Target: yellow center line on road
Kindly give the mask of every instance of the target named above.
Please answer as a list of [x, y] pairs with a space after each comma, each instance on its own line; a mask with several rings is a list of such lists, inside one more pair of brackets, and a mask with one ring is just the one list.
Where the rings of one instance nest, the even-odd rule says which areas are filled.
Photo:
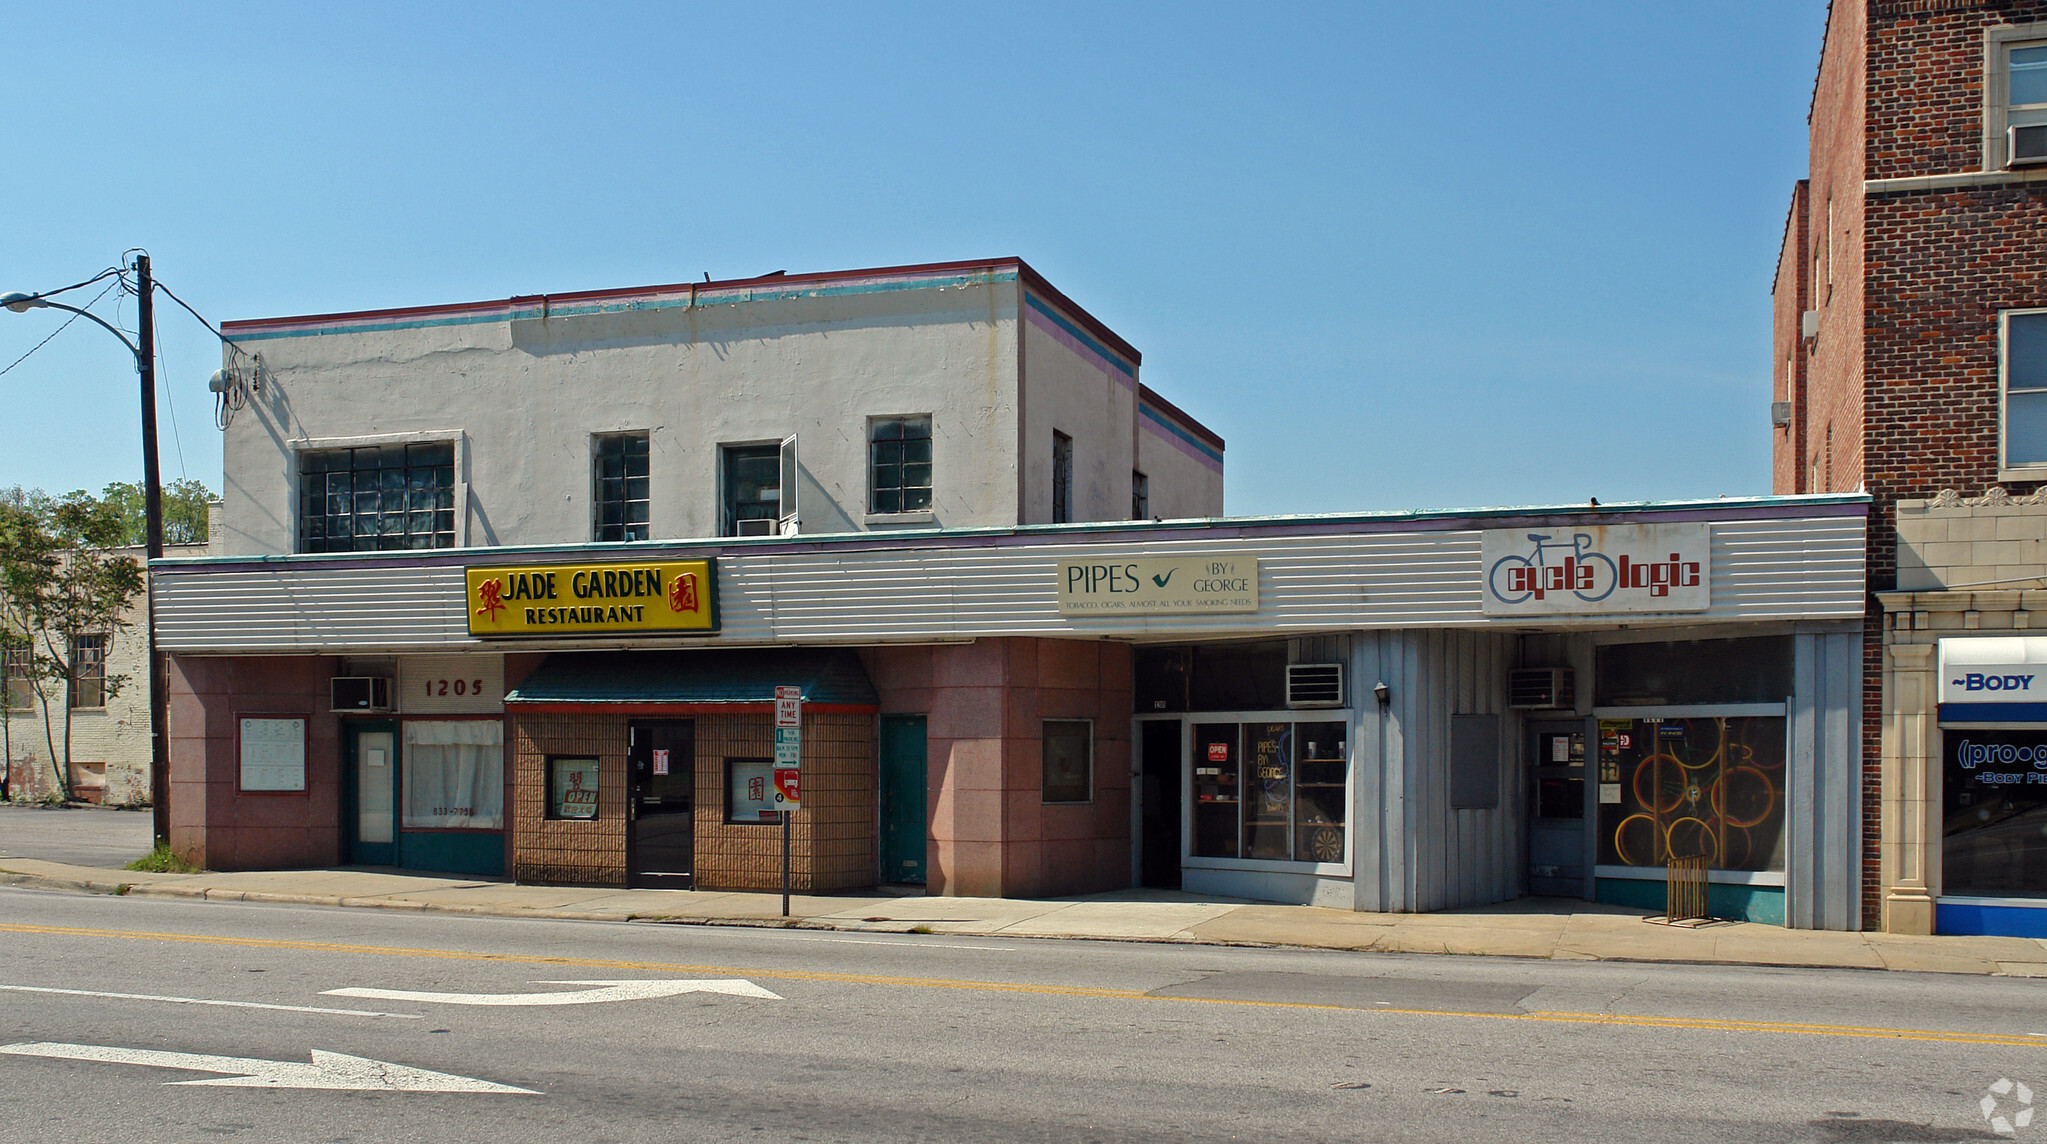
[[387, 956], [582, 967], [667, 973], [678, 973], [1142, 1001], [1385, 1014], [1405, 1016], [1676, 1029], [1700, 1031], [1854, 1037], [2047, 1049], [2047, 1039], [2009, 1034], [1753, 1021], [1560, 1012], [1504, 1013], [1468, 1012], [1373, 1006], [1368, 1008], [1308, 1002], [1269, 1001], [1165, 995], [1135, 991], [1021, 983], [937, 979], [779, 969], [769, 969], [363, 945], [320, 942], [0, 923], [0, 932]]

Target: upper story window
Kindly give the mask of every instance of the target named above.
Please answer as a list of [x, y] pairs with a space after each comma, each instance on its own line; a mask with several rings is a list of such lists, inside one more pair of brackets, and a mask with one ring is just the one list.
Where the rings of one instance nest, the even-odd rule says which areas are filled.
[[35, 696], [34, 669], [32, 650], [26, 641], [17, 637], [0, 636], [0, 703], [11, 709], [22, 709], [30, 707]]
[[723, 450], [723, 534], [729, 536], [776, 535], [781, 499], [780, 478], [782, 446], [775, 444], [728, 447]]
[[2002, 466], [2007, 469], [2047, 465], [2047, 310], [2008, 311], [2002, 315], [2000, 373], [2002, 392]]
[[2047, 43], [2015, 47], [2010, 50], [2007, 78], [2007, 123], [2010, 149], [2009, 164], [2016, 165], [2047, 161]]
[[308, 451], [299, 454], [300, 504], [298, 550], [307, 553], [444, 548], [455, 546], [454, 442], [432, 442]]
[[1072, 496], [1073, 468], [1073, 449], [1071, 436], [1055, 430], [1053, 434], [1052, 495], [1052, 523], [1070, 523], [1073, 519]]
[[926, 415], [872, 418], [869, 429], [869, 511], [875, 513], [928, 512], [932, 504], [932, 458], [931, 417]]
[[1151, 515], [1149, 504], [1148, 476], [1140, 471], [1132, 471], [1132, 498], [1131, 519], [1136, 520], [1148, 520]]
[[646, 540], [649, 535], [649, 433], [640, 432], [597, 436], [593, 440], [593, 539], [600, 541]]
[[2047, 163], [2047, 24], [2019, 26], [1997, 26], [1986, 29], [1986, 68], [1989, 73], [1984, 89], [1984, 134], [1985, 170], [1995, 170]]
[[106, 666], [107, 636], [103, 633], [74, 633], [70, 638], [71, 664], [69, 707], [75, 708], [97, 708], [106, 706]]

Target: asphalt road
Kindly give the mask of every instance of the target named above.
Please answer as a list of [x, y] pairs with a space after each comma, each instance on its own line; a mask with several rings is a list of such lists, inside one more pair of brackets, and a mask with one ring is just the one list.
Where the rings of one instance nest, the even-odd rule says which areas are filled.
[[[2039, 982], [1985, 977], [1616, 964], [549, 921], [0, 891], [0, 1141], [176, 1141], [234, 1138], [322, 1141], [1150, 1141], [1154, 1140], [1931, 1141], [1998, 1139], [1977, 1104], [2001, 1077], [2047, 1090], [2047, 992]], [[385, 1091], [393, 1070], [343, 1059], [319, 1074], [309, 1064], [319, 1050], [531, 1092]], [[665, 988], [552, 982], [746, 982], [777, 997], [703, 991], [596, 1000]], [[462, 1004], [447, 995], [584, 993], [585, 1004]], [[266, 1071], [285, 1083], [372, 1084], [374, 1091], [229, 1086]], [[148, 1058], [184, 1068], [91, 1059], [141, 1051], [239, 1059]], [[338, 995], [339, 989], [441, 994], [441, 998]], [[454, 1083], [396, 1074], [395, 1084]], [[1997, 1111], [2019, 1111], [2016, 1086]]]
[[138, 811], [80, 807], [62, 808], [0, 804], [0, 857], [21, 857], [72, 864], [118, 868], [149, 853], [152, 847], [153, 815], [146, 809]]

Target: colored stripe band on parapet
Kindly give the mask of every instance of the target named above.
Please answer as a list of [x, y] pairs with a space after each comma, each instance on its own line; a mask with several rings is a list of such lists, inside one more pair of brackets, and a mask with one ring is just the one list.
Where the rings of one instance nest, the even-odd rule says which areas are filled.
[[491, 304], [488, 310], [404, 318], [339, 320], [333, 323], [271, 330], [232, 331], [237, 342], [320, 335], [398, 331], [427, 328], [498, 323], [543, 317], [572, 317], [680, 308], [691, 309], [748, 302], [849, 296], [914, 290], [956, 288], [1017, 280], [1018, 272], [1014, 267], [940, 277], [881, 278], [845, 283], [778, 288], [748, 285], [726, 286], [693, 294], [683, 291], [646, 294], [601, 302], [550, 304], [539, 301]]
[[1047, 304], [1026, 291], [1025, 300], [1028, 311], [1034, 311], [1053, 324], [1058, 331], [1078, 343], [1079, 347], [1099, 358], [1109, 367], [1120, 372], [1134, 382], [1135, 378], [1134, 368]]
[[1223, 469], [1223, 454], [1189, 432], [1175, 421], [1147, 405], [1141, 404], [1139, 410], [1142, 417], [1157, 427], [1153, 431], [1167, 437], [1168, 441], [1218, 471]]

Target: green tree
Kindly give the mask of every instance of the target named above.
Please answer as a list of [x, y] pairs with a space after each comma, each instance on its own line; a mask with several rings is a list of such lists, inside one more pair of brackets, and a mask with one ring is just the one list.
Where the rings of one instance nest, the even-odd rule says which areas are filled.
[[[36, 492], [14, 497], [0, 492], [0, 632], [27, 645], [27, 667], [42, 709], [42, 721], [59, 792], [70, 799], [72, 717], [71, 688], [87, 655], [103, 657], [116, 634], [132, 626], [124, 613], [145, 587], [145, 572], [137, 560], [109, 551], [129, 544], [122, 508], [81, 491], [53, 499]], [[63, 701], [63, 746], [59, 752], [50, 706], [53, 691]], [[108, 672], [103, 685], [106, 697], [117, 696], [127, 677]], [[100, 647], [88, 649], [77, 637], [81, 635], [101, 635]]]
[[[214, 496], [201, 481], [179, 478], [162, 487], [160, 499], [165, 544], [203, 544], [208, 539], [207, 506]], [[113, 482], [103, 489], [101, 500], [117, 509], [122, 519], [127, 545], [143, 545], [146, 541], [145, 505], [141, 482]]]

